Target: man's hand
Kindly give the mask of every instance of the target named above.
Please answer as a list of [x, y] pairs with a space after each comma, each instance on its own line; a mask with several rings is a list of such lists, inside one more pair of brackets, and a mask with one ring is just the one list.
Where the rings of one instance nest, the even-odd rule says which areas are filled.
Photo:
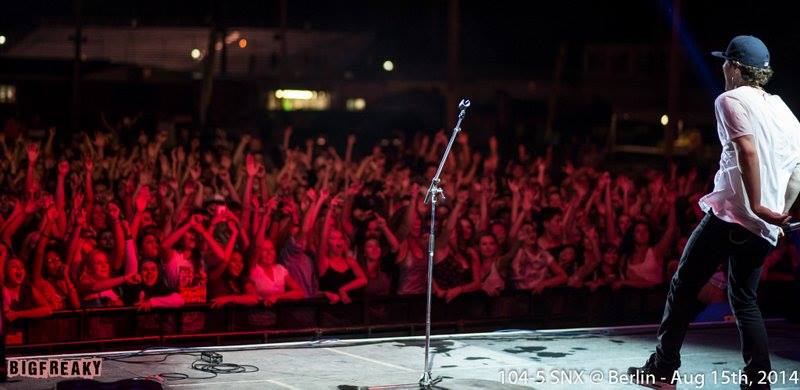
[[781, 214], [773, 211], [762, 205], [760, 205], [753, 208], [754, 214], [764, 221], [769, 223], [773, 225], [781, 226], [787, 224], [791, 218], [790, 215], [785, 213]]

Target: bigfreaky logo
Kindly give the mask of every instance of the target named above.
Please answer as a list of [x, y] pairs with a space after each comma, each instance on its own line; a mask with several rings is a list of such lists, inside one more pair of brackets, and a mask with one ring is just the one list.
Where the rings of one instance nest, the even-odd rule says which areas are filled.
[[102, 359], [98, 358], [76, 359], [39, 359], [9, 358], [7, 361], [7, 375], [9, 378], [16, 377], [25, 377], [43, 379], [57, 377], [80, 378], [91, 379], [101, 375]]

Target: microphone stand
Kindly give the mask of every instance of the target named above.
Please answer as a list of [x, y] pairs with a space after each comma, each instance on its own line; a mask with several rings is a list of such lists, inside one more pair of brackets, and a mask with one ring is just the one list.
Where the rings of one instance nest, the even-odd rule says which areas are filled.
[[431, 311], [433, 267], [435, 247], [435, 231], [436, 209], [439, 198], [445, 199], [444, 192], [440, 185], [441, 181], [440, 176], [451, 150], [453, 144], [461, 130], [461, 124], [466, 114], [466, 110], [471, 104], [469, 100], [463, 99], [458, 106], [460, 110], [457, 121], [445, 150], [441, 159], [437, 170], [431, 182], [425, 198], [425, 203], [431, 205], [430, 230], [428, 248], [427, 293], [426, 316], [426, 325], [425, 344], [424, 348], [425, 356], [424, 371], [419, 382], [421, 387], [427, 388], [441, 381], [442, 377], [433, 377], [431, 372], [432, 368], [432, 360], [430, 356], [430, 343]]
[[433, 179], [432, 180], [425, 198], [425, 204], [431, 204], [430, 234], [428, 248], [427, 293], [426, 316], [426, 328], [424, 350], [425, 354], [424, 371], [421, 378], [418, 383], [412, 384], [403, 384], [376, 386], [371, 386], [367, 388], [371, 390], [411, 388], [429, 389], [436, 384], [442, 381], [442, 376], [433, 377], [432, 372], [432, 360], [430, 354], [430, 339], [433, 265], [435, 246], [435, 226], [436, 208], [439, 198], [445, 199], [443, 190], [440, 186], [441, 181], [440, 176], [455, 140], [461, 129], [461, 124], [471, 103], [468, 99], [463, 99], [459, 104], [460, 111], [456, 124]]

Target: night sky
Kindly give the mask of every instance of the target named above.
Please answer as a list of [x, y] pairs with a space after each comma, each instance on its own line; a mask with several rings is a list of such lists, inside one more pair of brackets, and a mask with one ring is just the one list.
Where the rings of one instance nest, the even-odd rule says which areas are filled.
[[[461, 4], [461, 63], [464, 74], [484, 75], [488, 74], [551, 75], [557, 47], [563, 43], [574, 49], [589, 43], [669, 43], [671, 0], [571, 1], [479, 1], [463, 0]], [[447, 1], [340, 1], [288, 0], [288, 27], [371, 33], [377, 37], [372, 51], [375, 55], [391, 57], [405, 70], [431, 66], [443, 68], [445, 64]], [[707, 54], [710, 50], [723, 50], [730, 38], [739, 34], [751, 34], [761, 37], [771, 50], [776, 77], [770, 85], [771, 91], [791, 97], [800, 93], [800, 79], [789, 71], [800, 67], [800, 29], [794, 28], [798, 7], [775, 1], [682, 1], [683, 29], [682, 36], [686, 57], [696, 77], [705, 70], [707, 76], [720, 78], [719, 62]], [[278, 1], [188, 1], [120, 0], [112, 2], [100, 0], [83, 0], [85, 24], [131, 25], [134, 19], [138, 25], [207, 25], [213, 17], [220, 25], [271, 27], [279, 26]], [[40, 23], [72, 23], [72, 1], [31, 1], [7, 3], [0, 15], [0, 29], [13, 42], [14, 36], [36, 27]]]

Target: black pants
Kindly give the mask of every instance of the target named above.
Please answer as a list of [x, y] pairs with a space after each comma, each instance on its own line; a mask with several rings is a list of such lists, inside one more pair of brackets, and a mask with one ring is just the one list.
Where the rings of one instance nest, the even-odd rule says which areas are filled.
[[716, 271], [721, 261], [728, 261], [728, 298], [736, 318], [745, 366], [744, 372], [751, 378], [760, 378], [754, 375], [761, 370], [770, 371], [770, 363], [765, 326], [756, 299], [762, 264], [773, 246], [766, 240], [754, 234], [737, 224], [725, 222], [709, 212], [691, 234], [670, 285], [663, 317], [658, 332], [658, 344], [655, 355], [656, 366], [670, 370], [680, 367], [680, 349], [685, 337], [688, 325], [704, 307], [697, 299], [698, 292]]

